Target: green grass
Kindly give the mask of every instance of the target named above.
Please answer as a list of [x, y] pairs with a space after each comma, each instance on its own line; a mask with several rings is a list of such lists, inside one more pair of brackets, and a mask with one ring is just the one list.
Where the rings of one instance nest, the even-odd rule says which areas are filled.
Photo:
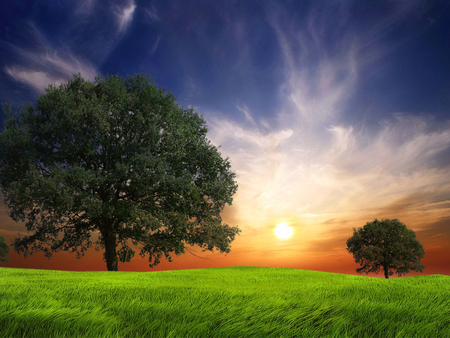
[[450, 337], [450, 277], [439, 275], [387, 279], [283, 268], [247, 267], [236, 267], [150, 272], [78, 272], [9, 268], [0, 268], [0, 337], [247, 337]]

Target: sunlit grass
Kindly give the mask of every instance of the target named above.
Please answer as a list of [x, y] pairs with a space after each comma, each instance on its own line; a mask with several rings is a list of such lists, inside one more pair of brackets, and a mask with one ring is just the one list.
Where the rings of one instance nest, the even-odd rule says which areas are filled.
[[0, 337], [248, 337], [450, 337], [450, 277], [439, 275], [387, 279], [294, 269], [255, 267], [219, 268], [150, 272], [77, 272], [8, 268], [0, 268]]

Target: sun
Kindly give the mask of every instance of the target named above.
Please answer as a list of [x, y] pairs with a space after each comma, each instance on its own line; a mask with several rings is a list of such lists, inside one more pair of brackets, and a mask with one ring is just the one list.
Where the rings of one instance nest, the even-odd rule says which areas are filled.
[[276, 225], [275, 233], [278, 238], [285, 239], [290, 238], [293, 234], [293, 229], [294, 228], [286, 226], [289, 224], [285, 223], [280, 223]]

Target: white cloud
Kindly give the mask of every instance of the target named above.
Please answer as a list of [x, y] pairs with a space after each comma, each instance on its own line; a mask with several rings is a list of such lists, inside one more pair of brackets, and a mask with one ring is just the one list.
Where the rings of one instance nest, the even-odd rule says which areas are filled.
[[92, 14], [94, 8], [97, 1], [98, 0], [79, 0], [77, 8], [76, 13], [81, 14], [88, 15]]
[[152, 21], [159, 21], [160, 19], [156, 10], [153, 5], [152, 5], [151, 9], [145, 9], [145, 11], [149, 17]]
[[158, 36], [158, 37], [155, 43], [152, 48], [151, 52], [149, 52], [153, 55], [156, 51], [158, 47], [161, 37], [162, 36]]
[[[427, 132], [425, 128], [399, 140], [399, 130], [405, 129], [414, 130], [414, 124], [419, 125], [425, 121], [420, 118], [403, 119], [384, 123], [385, 127], [377, 133], [372, 141], [367, 142], [365, 133], [356, 132], [352, 126], [334, 126], [324, 130], [331, 136], [319, 142], [308, 140], [310, 136], [294, 129], [277, 130], [275, 126], [268, 132], [262, 132], [252, 126], [246, 128], [237, 122], [204, 113], [209, 128], [208, 137], [214, 145], [219, 146], [223, 156], [229, 158], [239, 186], [233, 202], [239, 212], [239, 225], [263, 228], [271, 222], [289, 217], [303, 223], [303, 227], [317, 228], [324, 221], [330, 218], [351, 219], [365, 214], [368, 220], [372, 217], [390, 217], [385, 212], [380, 215], [380, 210], [398, 201], [419, 194], [425, 194], [420, 208], [425, 208], [433, 196], [450, 192], [449, 169], [429, 168], [429, 160], [440, 151], [450, 147], [450, 128], [437, 132]], [[297, 121], [291, 119], [291, 125], [295, 125]]]
[[373, 163], [383, 164], [380, 169], [384, 175], [391, 175], [395, 176], [416, 171], [424, 170], [435, 156], [440, 152], [450, 147], [450, 128], [443, 128], [440, 130], [430, 130], [432, 119], [426, 116], [409, 116], [405, 114], [394, 114], [394, 120], [388, 120], [382, 121], [382, 129], [375, 135], [370, 135], [362, 133], [356, 136], [356, 143], [361, 145], [365, 144], [368, 146], [360, 146], [352, 153], [353, 157], [347, 156], [335, 164], [345, 168], [354, 175], [358, 171], [367, 171]]
[[334, 136], [334, 140], [331, 149], [331, 153], [336, 154], [340, 154], [346, 151], [354, 148], [355, 144], [355, 139], [353, 133], [353, 127], [346, 128], [341, 126], [334, 126], [328, 129]]
[[133, 14], [137, 6], [135, 5], [134, 1], [130, 1], [132, 2], [126, 7], [116, 9], [115, 11], [117, 19], [119, 31], [122, 32], [126, 29], [132, 20], [133, 16]]
[[39, 92], [44, 92], [50, 83], [58, 86], [63, 82], [61, 79], [52, 76], [48, 73], [40, 71], [36, 71], [13, 66], [14, 67], [5, 67], [5, 72], [16, 80], [27, 84], [31, 86]]
[[[358, 127], [345, 120], [345, 107], [358, 85], [360, 69], [383, 55], [374, 50], [375, 58], [368, 58], [370, 51], [365, 45], [363, 54], [360, 42], [364, 40], [348, 31], [336, 45], [335, 54], [322, 54], [322, 39], [324, 35], [310, 23], [308, 30], [296, 30], [292, 22], [285, 22], [287, 29], [283, 27], [275, 14], [270, 20], [277, 34], [285, 63], [286, 81], [280, 89], [284, 102], [275, 119], [270, 122], [256, 120], [245, 103], [237, 107], [250, 123], [245, 126], [224, 116], [202, 111], [209, 128], [208, 137], [220, 150], [223, 156], [229, 156], [239, 187], [232, 203], [238, 211], [239, 225], [262, 229], [276, 220], [295, 219], [303, 228], [320, 229], [321, 223], [331, 218], [350, 220], [363, 217], [391, 217], [390, 212], [396, 212], [395, 217], [405, 210], [418, 219], [424, 217], [432, 218], [435, 211], [426, 211], [422, 216], [418, 215], [419, 210], [425, 210], [431, 203], [432, 196], [449, 194], [450, 188], [448, 168], [433, 168], [430, 164], [439, 153], [450, 147], [450, 123], [437, 130], [429, 117], [404, 114], [394, 114], [394, 119], [381, 121], [379, 131], [367, 126]], [[409, 203], [422, 203], [411, 211], [403, 206]], [[398, 209], [388, 208], [397, 203]]]
[[[334, 55], [325, 55], [322, 50], [324, 46], [320, 44], [317, 32], [310, 26], [308, 31], [295, 32], [295, 38], [292, 32], [288, 33], [280, 27], [279, 21], [272, 17], [271, 22], [277, 34], [284, 57], [286, 82], [279, 91], [285, 94], [292, 102], [296, 111], [308, 124], [321, 123], [339, 114], [342, 105], [349, 98], [356, 83], [358, 66], [355, 44], [355, 39], [348, 37], [343, 39], [339, 52]], [[292, 44], [294, 40], [298, 40], [298, 45]], [[294, 51], [299, 48], [299, 53]]]
[[16, 80], [24, 83], [32, 87], [38, 92], [42, 92], [51, 84], [59, 85], [64, 82], [74, 74], [80, 73], [83, 78], [91, 80], [97, 76], [98, 72], [92, 64], [77, 57], [68, 50], [62, 47], [58, 50], [53, 49], [37, 28], [32, 27], [32, 35], [40, 42], [39, 49], [35, 50], [26, 50], [12, 46], [10, 47], [17, 55], [20, 63], [12, 65], [5, 65], [4, 71]]
[[47, 88], [49, 84], [53, 84], [58, 85], [64, 82], [74, 74], [80, 73], [83, 78], [93, 80], [98, 73], [94, 67], [88, 63], [83, 63], [76, 58], [72, 54], [67, 54], [67, 58], [63, 59], [55, 55], [42, 54], [38, 54], [33, 56], [39, 63], [33, 68], [22, 66], [6, 66], [5, 71], [16, 80], [27, 84], [39, 92], [43, 92]]
[[256, 127], [256, 123], [252, 116], [251, 115], [247, 106], [246, 105], [242, 106], [244, 107], [236, 106], [240, 112], [241, 111], [243, 113], [247, 121], [248, 121], [255, 127]]

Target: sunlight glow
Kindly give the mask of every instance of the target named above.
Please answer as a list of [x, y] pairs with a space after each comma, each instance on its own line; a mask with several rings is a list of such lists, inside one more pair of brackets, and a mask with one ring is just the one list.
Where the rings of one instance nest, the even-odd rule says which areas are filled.
[[293, 229], [294, 228], [286, 226], [289, 224], [285, 223], [280, 223], [276, 225], [275, 233], [278, 238], [285, 239], [290, 238], [293, 234]]

